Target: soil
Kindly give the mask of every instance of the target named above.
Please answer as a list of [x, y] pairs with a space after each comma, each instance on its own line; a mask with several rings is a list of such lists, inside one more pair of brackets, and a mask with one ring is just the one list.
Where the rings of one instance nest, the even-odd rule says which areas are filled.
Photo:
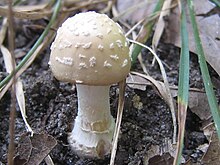
[[[57, 81], [53, 76], [48, 66], [48, 62], [50, 51], [48, 47], [20, 77], [23, 82], [26, 102], [26, 110], [28, 122], [36, 133], [44, 132], [52, 136], [57, 140], [57, 144], [49, 154], [56, 165], [105, 165], [109, 164], [109, 155], [102, 160], [95, 160], [83, 158], [79, 158], [71, 149], [67, 141], [68, 133], [70, 133], [74, 123], [74, 119], [77, 114], [77, 92], [71, 84]], [[115, 165], [143, 165], [147, 153], [151, 146], [155, 145], [164, 146], [167, 140], [172, 139], [173, 130], [171, 114], [168, 106], [164, 101], [151, 86], [147, 86], [146, 91], [131, 88], [126, 86], [126, 98], [117, 153]], [[189, 110], [187, 115], [185, 145], [183, 155], [186, 160], [190, 158], [196, 163], [203, 153], [196, 148], [200, 145], [208, 142], [201, 129], [201, 119]], [[178, 85], [178, 74], [180, 50], [174, 46], [161, 42], [158, 51], [158, 55], [166, 67], [166, 72], [171, 85]], [[7, 150], [9, 139], [9, 117], [11, 101], [10, 100], [10, 92], [7, 92], [0, 102], [0, 156], [0, 162], [7, 165]], [[28, 51], [27, 43], [33, 43], [41, 32], [32, 31], [27, 35], [23, 30], [18, 28], [16, 34], [16, 50]], [[192, 54], [190, 63], [191, 67], [190, 74], [190, 87], [203, 89], [202, 78], [198, 66], [196, 55]], [[157, 65], [151, 66], [152, 57], [147, 50], [143, 50], [144, 62], [151, 76], [158, 80], [162, 80], [159, 67]], [[16, 124], [15, 140], [17, 144], [22, 134], [26, 133], [25, 126], [19, 111], [18, 105], [16, 105], [17, 109]], [[118, 97], [118, 85], [112, 85], [110, 92], [110, 98], [112, 114], [116, 119]], [[140, 100], [143, 104], [143, 108], [139, 109], [135, 108], [132, 100], [135, 95], [139, 96]], [[7, 75], [5, 69], [2, 56], [0, 53], [0, 61], [1, 79]], [[143, 72], [138, 62], [132, 70]], [[211, 75], [215, 79], [219, 79], [217, 75], [210, 67]], [[17, 58], [18, 63], [22, 58]], [[149, 161], [151, 165], [155, 164], [151, 161]]]

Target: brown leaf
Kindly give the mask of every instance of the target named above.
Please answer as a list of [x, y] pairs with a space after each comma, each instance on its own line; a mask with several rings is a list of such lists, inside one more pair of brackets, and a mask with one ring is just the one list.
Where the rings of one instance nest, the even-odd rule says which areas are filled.
[[18, 145], [16, 149], [16, 155], [14, 159], [14, 164], [18, 165], [22, 165], [26, 163], [29, 159], [31, 154], [32, 148], [33, 147], [31, 143], [30, 137], [29, 137], [28, 133], [24, 133], [26, 134], [23, 134], [20, 138]]
[[169, 165], [173, 163], [173, 158], [169, 153], [165, 153], [161, 155], [157, 155], [150, 159], [149, 161], [149, 165], [161, 165], [161, 164], [165, 165]]
[[144, 78], [141, 77], [136, 75], [132, 75], [130, 74], [128, 78], [126, 80], [127, 85], [131, 88], [140, 90], [144, 91], [146, 90], [146, 86], [151, 84], [149, 82], [149, 81]]
[[24, 165], [22, 164], [29, 165], [37, 165], [41, 163], [45, 157], [49, 154], [52, 149], [56, 146], [57, 142], [54, 137], [53, 137], [50, 135], [42, 133], [43, 134], [34, 134], [33, 137], [31, 137], [27, 134], [22, 135], [20, 140], [18, 144], [17, 151], [16, 155], [14, 159], [14, 164], [19, 165]]
[[171, 0], [166, 0], [168, 1], [164, 1], [164, 2], [159, 18], [157, 22], [155, 30], [152, 41], [153, 48], [157, 48], [158, 44], [164, 30], [165, 26], [165, 22], [164, 18], [170, 14], [171, 2]]
[[215, 132], [214, 132], [211, 138], [208, 149], [203, 158], [202, 159], [202, 163], [206, 165], [219, 165], [220, 159], [220, 143], [218, 139], [217, 133]]
[[205, 93], [192, 91], [189, 94], [189, 103], [188, 105], [192, 112], [196, 114], [196, 115], [200, 117], [201, 120], [208, 120], [206, 119], [210, 118], [211, 114], [207, 98], [207, 95]]
[[128, 21], [132, 23], [133, 24], [139, 21], [147, 16], [148, 16], [152, 13], [156, 3], [156, 1], [146, 0], [145, 1], [141, 0], [121, 0], [117, 0], [117, 7], [120, 17], [123, 21]]
[[[28, 123], [26, 119], [25, 101], [25, 100], [23, 88], [23, 85], [21, 80], [18, 76], [16, 83], [15, 82], [16, 86], [16, 97], [21, 113], [22, 117], [24, 121], [28, 132], [31, 132], [33, 135], [33, 131], [32, 129]], [[8, 49], [2, 45], [1, 44], [0, 49], [2, 53], [5, 65], [6, 70], [9, 74], [10, 73], [13, 71], [13, 63], [12, 65], [13, 60], [12, 56]]]
[[[194, 0], [195, 10], [196, 14], [200, 16], [196, 16], [196, 20], [198, 25], [199, 32], [207, 62], [213, 67], [216, 72], [220, 75], [220, 64], [219, 66], [220, 60], [219, 52], [220, 48], [220, 19], [218, 14], [212, 15], [205, 17], [201, 16], [202, 15], [200, 14], [208, 13], [214, 6], [207, 0]], [[180, 19], [179, 10], [177, 7], [176, 9], [172, 11], [172, 13], [168, 19], [168, 26], [166, 29], [166, 36], [165, 38], [167, 43], [171, 43], [179, 47], [181, 46], [180, 39], [180, 31], [179, 33], [180, 27], [179, 29]], [[187, 17], [189, 44], [190, 51], [196, 53], [196, 49], [195, 44], [193, 32], [190, 19], [189, 13], [187, 11]]]
[[[196, 114], [201, 120], [208, 120], [211, 116], [210, 108], [208, 103], [207, 96], [204, 91], [195, 88], [191, 88], [190, 90], [189, 88], [189, 99], [188, 106], [192, 112]], [[178, 93], [178, 88], [176, 87], [171, 89], [172, 95], [173, 97], [177, 97]]]
[[[33, 19], [31, 20], [39, 19], [43, 18], [47, 16], [50, 16], [52, 12], [51, 10], [46, 9], [47, 5], [48, 4], [39, 4], [41, 5], [37, 5], [31, 6], [32, 5], [24, 6], [16, 6], [13, 8], [14, 16], [14, 17], [22, 19]], [[8, 11], [8, 7], [6, 6], [0, 6], [0, 16], [5, 16], [6, 18]]]
[[[176, 150], [176, 145], [173, 145], [170, 140], [165, 140], [165, 142], [164, 144], [159, 146], [160, 145], [152, 145], [148, 151], [147, 151], [143, 161], [144, 163], [144, 165], [171, 165], [173, 162]], [[185, 160], [182, 156], [181, 158], [181, 162], [184, 163], [185, 163]]]
[[132, 72], [128, 78], [127, 79], [128, 86], [135, 89], [142, 89], [140, 90], [146, 89], [146, 88], [147, 85], [151, 85], [155, 90], [158, 94], [160, 96], [170, 105], [170, 100], [168, 95], [166, 91], [166, 87], [165, 87], [164, 83], [156, 80], [152, 77], [147, 75], [136, 72]]

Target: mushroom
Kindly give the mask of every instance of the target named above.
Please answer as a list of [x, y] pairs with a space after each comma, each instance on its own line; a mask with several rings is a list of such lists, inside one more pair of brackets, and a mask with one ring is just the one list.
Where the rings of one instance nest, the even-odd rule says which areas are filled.
[[90, 11], [92, 12], [81, 13], [67, 19], [58, 30], [54, 41], [51, 46], [50, 62], [49, 63], [53, 74], [58, 80], [76, 84], [78, 99], [78, 113], [74, 123], [74, 127], [68, 139], [71, 147], [78, 155], [87, 157], [100, 158], [107, 154], [111, 151], [113, 134], [115, 125], [115, 121], [110, 112], [109, 89], [111, 84], [117, 83], [125, 79], [130, 70], [131, 62], [130, 60], [128, 44], [120, 26], [104, 14], [100, 14]]

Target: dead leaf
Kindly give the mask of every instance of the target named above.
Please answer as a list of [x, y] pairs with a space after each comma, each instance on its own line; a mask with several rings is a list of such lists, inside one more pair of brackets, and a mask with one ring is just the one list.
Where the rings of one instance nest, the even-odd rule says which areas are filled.
[[154, 145], [150, 147], [150, 148], [147, 152], [144, 158], [144, 165], [149, 165], [149, 160], [154, 157], [154, 156], [159, 155], [160, 151], [160, 147], [158, 145]]
[[169, 153], [165, 153], [161, 155], [157, 155], [150, 159], [149, 161], [149, 165], [161, 165], [161, 164], [165, 165], [169, 165], [173, 163], [173, 158]]
[[167, 17], [170, 13], [171, 4], [171, 0], [166, 0], [163, 5], [162, 10], [160, 14], [159, 18], [157, 22], [155, 30], [152, 41], [153, 48], [157, 48], [158, 44], [164, 30], [165, 26], [165, 21], [164, 19], [166, 15]]
[[219, 165], [220, 159], [220, 143], [216, 132], [213, 132], [212, 136], [210, 140], [209, 146], [207, 151], [202, 159], [202, 163], [206, 165]]
[[[46, 11], [45, 9], [47, 6], [47, 4], [39, 4], [41, 5], [27, 6], [16, 6], [13, 8], [14, 16], [15, 18], [26, 19], [32, 19], [32, 20], [44, 18], [44, 17], [49, 16], [52, 14], [52, 11], [47, 9]], [[0, 16], [4, 16], [7, 17], [8, 9], [8, 7], [6, 6], [0, 6]]]
[[[216, 72], [220, 75], [220, 64], [219, 66], [220, 60], [219, 52], [220, 48], [220, 19], [218, 14], [217, 14], [205, 17], [201, 16], [196, 16], [196, 20], [198, 25], [200, 36], [202, 43], [207, 62], [211, 65]], [[168, 26], [166, 30], [166, 39], [165, 37], [167, 43], [171, 43], [179, 47], [181, 46], [180, 39], [179, 25], [180, 21], [179, 9], [175, 8], [172, 12], [172, 13], [168, 19]], [[194, 0], [195, 11], [197, 15], [199, 14], [203, 14], [207, 13], [213, 8], [214, 8], [213, 4], [208, 1], [209, 0]], [[189, 45], [190, 51], [196, 53], [196, 49], [195, 44], [193, 32], [190, 20], [189, 14], [187, 11], [187, 19], [189, 38]]]
[[156, 3], [156, 1], [148, 0], [129, 0], [123, 1], [125, 0], [117, 0], [117, 2], [116, 7], [117, 7], [120, 18], [124, 21], [128, 21], [132, 23], [133, 24], [152, 14], [153, 11]]
[[146, 86], [151, 84], [149, 82], [149, 81], [144, 78], [143, 78], [139, 76], [130, 74], [127, 78], [126, 81], [127, 84], [130, 88], [135, 89], [141, 90], [144, 91], [146, 90]]
[[193, 91], [189, 93], [189, 103], [188, 105], [192, 112], [196, 114], [201, 120], [206, 120], [211, 117], [211, 114], [207, 98], [207, 95], [206, 94], [202, 92], [197, 92]]
[[[206, 93], [204, 91], [194, 88], [190, 88], [189, 91], [189, 99], [188, 106], [192, 112], [196, 114], [201, 120], [208, 120], [211, 116], [210, 108], [208, 102]], [[178, 87], [173, 87], [172, 86], [171, 91], [173, 97], [177, 97], [178, 93]]]
[[[176, 150], [176, 145], [173, 145], [171, 142], [171, 140], [165, 140], [165, 142], [162, 146], [156, 145], [151, 146], [151, 147], [147, 152], [145, 157], [144, 158], [144, 165], [171, 165], [173, 162]], [[183, 163], [185, 163], [185, 160], [182, 156], [181, 161]]]
[[7, 27], [8, 23], [7, 25], [7, 20], [5, 17], [2, 21], [0, 32], [0, 46], [1, 46], [4, 40], [7, 33]]
[[26, 134], [21, 135], [18, 145], [16, 149], [16, 154], [14, 160], [14, 164], [18, 165], [22, 165], [26, 163], [29, 159], [31, 154], [32, 148], [33, 146], [31, 144], [31, 140], [28, 134], [29, 133], [24, 133]]
[[[152, 85], [156, 90], [161, 97], [170, 105], [169, 101], [170, 101], [169, 97], [166, 91], [166, 87], [165, 87], [164, 83], [156, 80], [152, 77], [147, 75], [136, 72], [131, 72], [132, 74], [131, 73], [128, 79], [127, 77], [127, 83], [129, 83], [128, 85], [132, 88], [139, 89], [137, 88], [146, 89], [146, 85]], [[132, 84], [133, 82], [133, 86]]]
[[[32, 136], [33, 135], [33, 131], [29, 124], [28, 123], [26, 119], [26, 114], [25, 103], [25, 99], [24, 95], [23, 86], [21, 79], [18, 77], [15, 84], [16, 86], [16, 92], [15, 90], [16, 97], [21, 113], [24, 123], [25, 121], [26, 128], [29, 133], [30, 131]], [[7, 48], [2, 45], [1, 47], [0, 45], [0, 47], [3, 57], [6, 69], [7, 72], [10, 73], [13, 71], [13, 67], [12, 62], [13, 60], [11, 54]]]
[[50, 135], [42, 133], [43, 134], [34, 134], [33, 137], [30, 137], [27, 133], [23, 135], [22, 135], [19, 141], [18, 146], [16, 149], [16, 155], [14, 159], [14, 164], [19, 165], [24, 165], [22, 164], [29, 165], [37, 165], [41, 163], [45, 157], [49, 154], [52, 149], [56, 146], [57, 142], [54, 137], [53, 137]]

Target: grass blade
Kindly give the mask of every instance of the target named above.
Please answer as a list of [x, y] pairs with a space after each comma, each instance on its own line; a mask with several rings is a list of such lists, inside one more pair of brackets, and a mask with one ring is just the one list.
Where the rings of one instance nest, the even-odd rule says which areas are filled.
[[215, 125], [217, 132], [219, 140], [220, 138], [220, 112], [215, 94], [213, 88], [213, 87], [209, 73], [206, 61], [205, 56], [203, 49], [201, 40], [199, 36], [199, 32], [195, 17], [194, 7], [193, 2], [192, 0], [187, 0], [191, 21], [193, 30], [194, 37], [196, 45], [196, 49], [198, 56], [199, 63], [205, 88], [206, 93], [211, 111], [215, 124]]
[[[150, 20], [152, 21], [147, 22], [145, 26], [144, 25], [145, 33], [145, 34], [137, 39], [137, 41], [141, 43], [145, 43], [149, 37], [152, 31], [152, 28], [154, 24], [155, 20]], [[136, 61], [138, 56], [142, 49], [142, 46], [135, 44], [133, 48], [131, 57], [132, 59], [132, 65], [133, 67]], [[154, 13], [156, 13], [161, 10], [162, 6], [164, 1], [163, 0], [159, 0], [154, 10]]]
[[182, 164], [181, 163], [182, 151], [184, 143], [185, 123], [187, 111], [189, 92], [189, 54], [188, 37], [187, 26], [185, 9], [184, 0], [182, 0], [181, 3], [181, 21], [180, 25], [181, 37], [181, 46], [180, 65], [179, 72], [178, 99], [178, 113], [179, 127], [178, 138], [177, 147], [177, 151], [175, 159], [173, 164], [176, 165]]

